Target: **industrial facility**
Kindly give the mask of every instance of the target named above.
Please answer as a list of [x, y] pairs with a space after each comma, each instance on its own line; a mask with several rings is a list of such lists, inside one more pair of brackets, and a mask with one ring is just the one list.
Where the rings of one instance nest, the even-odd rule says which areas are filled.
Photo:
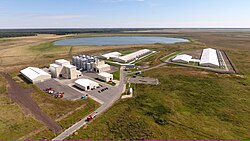
[[34, 67], [29, 67], [27, 68], [26, 68], [20, 71], [22, 75], [23, 76], [29, 81], [32, 83], [36, 83], [43, 82], [47, 80], [51, 79], [51, 75], [44, 71], [38, 68]]
[[100, 57], [98, 58], [105, 59], [107, 60], [108, 59], [114, 59], [119, 58], [122, 54], [118, 52], [111, 52], [109, 53], [98, 56]]
[[201, 66], [210, 67], [217, 67], [221, 66], [219, 64], [217, 53], [217, 52], [216, 50], [211, 48], [206, 48], [208, 49], [203, 49], [200, 63]]
[[99, 86], [99, 84], [91, 80], [87, 79], [79, 79], [75, 81], [75, 86], [81, 89], [81, 90], [88, 91], [95, 89]]
[[98, 74], [98, 78], [101, 80], [106, 82], [113, 81], [113, 74], [111, 74], [106, 72], [102, 72]]
[[112, 60], [123, 63], [131, 62], [132, 61], [140, 58], [141, 57], [142, 57], [152, 52], [151, 50], [147, 49], [143, 49], [138, 51], [122, 56], [114, 59]]
[[77, 70], [75, 66], [71, 65], [69, 61], [62, 59], [58, 60], [56, 60], [54, 64], [50, 64], [50, 65], [49, 69], [53, 78], [62, 78], [60, 77], [67, 79], [74, 79], [79, 77], [80, 75], [81, 77], [81, 72]]
[[102, 60], [100, 60], [97, 58], [92, 56], [84, 55], [79, 55], [77, 56], [73, 56], [72, 58], [72, 62], [74, 66], [76, 66], [77, 69], [81, 71], [94, 72], [100, 73], [101, 72], [105, 72], [110, 70], [110, 65], [104, 63], [106, 62]]
[[[201, 66], [206, 67], [218, 67], [223, 66], [223, 63], [221, 63], [221, 66], [219, 62], [219, 58], [218, 53], [220, 52], [216, 50], [211, 48], [207, 48], [202, 50], [200, 59], [192, 59], [194, 58], [190, 55], [185, 54], [177, 55], [173, 58], [171, 60], [172, 62], [179, 63], [187, 64], [191, 62], [192, 63], [197, 63]], [[221, 62], [223, 62], [223, 60], [221, 55], [220, 58]]]
[[178, 55], [173, 59], [172, 60], [173, 62], [182, 63], [187, 63], [185, 64], [189, 63], [192, 58], [192, 56], [185, 54], [181, 54], [183, 55]]

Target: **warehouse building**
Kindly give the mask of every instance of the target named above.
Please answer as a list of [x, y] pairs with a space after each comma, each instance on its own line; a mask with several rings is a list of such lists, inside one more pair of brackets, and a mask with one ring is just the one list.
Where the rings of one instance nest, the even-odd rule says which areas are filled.
[[108, 82], [113, 81], [113, 74], [111, 74], [106, 72], [102, 72], [98, 74], [98, 78], [103, 81]]
[[209, 67], [219, 67], [219, 63], [218, 59], [217, 52], [216, 50], [211, 48], [206, 48], [208, 49], [203, 49], [202, 54], [200, 61], [200, 65], [202, 66]]
[[44, 71], [38, 68], [33, 67], [30, 67], [26, 68], [20, 71], [22, 75], [23, 76], [32, 83], [36, 83], [43, 82], [47, 80], [51, 79], [51, 75]]
[[100, 56], [100, 58], [105, 59], [112, 59], [119, 58], [122, 54], [118, 52], [109, 52], [111, 53], [104, 54]]
[[91, 80], [87, 79], [79, 79], [75, 81], [75, 86], [82, 90], [87, 91], [89, 91], [95, 89], [99, 86], [99, 84]]
[[180, 63], [186, 63], [186, 64], [190, 62], [192, 60], [192, 56], [185, 54], [181, 54], [183, 55], [178, 55], [174, 58], [172, 60], [173, 62]]
[[75, 65], [76, 66], [78, 70], [90, 72], [96, 72], [98, 73], [108, 71], [111, 69], [110, 66], [111, 65], [105, 64], [105, 61], [97, 59], [96, 57], [85, 55], [80, 55], [78, 56], [73, 56], [72, 59], [73, 65]]
[[77, 70], [75, 66], [71, 65], [69, 61], [62, 59], [58, 60], [56, 60], [54, 64], [50, 64], [50, 65], [49, 69], [52, 75], [52, 77], [56, 78], [60, 78], [61, 77], [67, 79], [73, 79], [78, 78], [81, 74], [81, 72]]
[[128, 54], [115, 59], [113, 60], [118, 62], [125, 63], [130, 62], [146, 55], [152, 52], [151, 50], [147, 49], [143, 49], [129, 54]]

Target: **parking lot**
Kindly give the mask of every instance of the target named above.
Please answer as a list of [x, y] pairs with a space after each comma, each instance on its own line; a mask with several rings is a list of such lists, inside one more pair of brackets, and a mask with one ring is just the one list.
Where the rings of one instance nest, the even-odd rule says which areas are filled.
[[46, 89], [47, 88], [51, 88], [56, 91], [59, 92], [64, 92], [64, 97], [62, 98], [69, 100], [76, 100], [82, 98], [80, 97], [84, 95], [87, 93], [81, 93], [77, 91], [66, 85], [61, 84], [57, 81], [53, 79], [50, 79], [50, 80], [43, 82], [37, 83], [36, 86], [37, 86], [42, 90]]
[[80, 77], [78, 79], [89, 79], [94, 81], [100, 84], [100, 87], [90, 91], [84, 91], [74, 86], [74, 81], [77, 80], [77, 79], [71, 79], [73, 80], [67, 79], [53, 79], [43, 82], [36, 84], [41, 90], [43, 90], [47, 88], [51, 88], [57, 92], [64, 92], [64, 98], [68, 100], [77, 100], [81, 98], [83, 96], [87, 95], [93, 99], [94, 99], [100, 103], [104, 103], [107, 102], [116, 94], [117, 88], [116, 86], [112, 86], [104, 82], [99, 81], [94, 78], [97, 78], [97, 74], [95, 73], [87, 73]]
[[146, 77], [134, 76], [136, 77], [132, 77], [128, 79], [129, 84], [130, 83], [139, 84], [145, 84], [154, 85], [158, 85], [159, 82], [158, 79]]

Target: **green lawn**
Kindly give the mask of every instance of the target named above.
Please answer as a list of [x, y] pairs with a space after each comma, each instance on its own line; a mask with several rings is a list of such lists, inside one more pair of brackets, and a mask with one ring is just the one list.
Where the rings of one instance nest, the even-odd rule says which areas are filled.
[[120, 80], [120, 68], [119, 70], [111, 74], [113, 74], [114, 81], [115, 80]]

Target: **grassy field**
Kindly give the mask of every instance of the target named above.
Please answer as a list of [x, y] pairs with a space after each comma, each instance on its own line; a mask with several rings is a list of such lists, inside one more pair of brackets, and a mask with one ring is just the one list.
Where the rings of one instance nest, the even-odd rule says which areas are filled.
[[[64, 118], [59, 120], [57, 120], [61, 127], [63, 127], [63, 130], [67, 129], [75, 123], [82, 119], [84, 117], [91, 113], [97, 108], [100, 106], [99, 104], [94, 101], [90, 99], [88, 99], [84, 101], [84, 104], [82, 108], [78, 109], [75, 112], [72, 108], [73, 113], [72, 113], [68, 115]], [[29, 139], [34, 140], [49, 139], [53, 139], [56, 135], [51, 131], [47, 129], [46, 129], [28, 138]]]
[[[45, 93], [32, 84], [27, 84], [19, 77], [17, 72], [10, 73], [16, 81], [23, 87], [28, 88], [33, 88], [34, 92], [31, 95], [32, 97], [42, 110], [44, 112], [50, 117], [56, 121], [65, 129], [69, 127], [90, 113], [94, 110], [99, 107], [99, 104], [94, 101], [90, 99], [84, 100], [70, 101], [61, 99], [57, 99]], [[1, 108], [1, 114], [0, 118], [1, 120], [0, 124], [2, 131], [0, 129], [0, 138], [5, 140], [10, 139], [17, 139], [21, 138], [28, 139], [24, 136], [38, 130], [42, 127], [44, 127], [44, 125], [38, 121], [35, 120], [31, 114], [27, 113], [28, 111], [21, 112], [24, 110], [20, 108], [7, 97], [6, 92], [6, 84], [3, 78], [1, 76], [0, 80]], [[55, 134], [51, 131], [46, 128], [46, 129], [39, 133], [31, 136], [30, 139], [47, 139], [55, 136]], [[70, 113], [71, 115], [65, 116]]]
[[15, 140], [22, 136], [31, 132], [37, 128], [42, 127], [42, 123], [41, 123], [34, 118], [28, 111], [25, 111], [16, 104], [7, 96], [6, 89], [6, 82], [2, 76], [0, 74], [0, 114], [0, 136], [1, 140]]
[[[185, 68], [171, 65], [146, 72], [143, 76], [148, 76], [158, 78], [160, 82], [160, 86], [135, 85], [135, 97], [131, 99], [123, 100], [118, 101], [113, 107], [93, 122], [70, 137], [68, 139], [247, 139], [250, 135], [249, 121], [250, 111], [250, 48], [250, 34], [246, 31], [207, 31], [177, 30], [175, 31], [164, 31], [160, 34], [135, 34], [145, 36], [166, 36], [181, 37], [190, 39], [191, 43], [180, 43], [168, 45], [159, 44], [149, 45], [134, 45], [95, 47], [97, 46], [79, 46], [75, 47], [67, 46], [55, 46], [50, 43], [61, 38], [66, 38], [65, 36], [45, 35], [41, 35], [38, 37], [24, 37], [10, 38], [4, 42], [0, 42], [0, 71], [15, 72], [28, 65], [37, 66], [45, 66], [59, 58], [70, 58], [72, 54], [95, 54], [113, 51], [121, 50], [125, 51], [129, 48], [150, 48], [160, 52], [153, 56], [138, 63], [139, 65], [154, 66], [161, 63], [160, 59], [168, 54], [177, 51], [182, 51], [210, 47], [225, 50], [240, 71], [240, 74], [234, 75], [227, 75], [212, 73], [195, 69]], [[6, 85], [4, 80], [1, 77], [0, 82], [1, 104], [0, 125], [1, 129], [0, 134], [1, 139], [16, 139], [43, 126], [37, 121], [29, 114], [27, 114], [7, 97], [5, 90]], [[64, 100], [56, 99], [46, 95], [37, 89], [32, 95], [41, 108], [43, 110], [54, 119], [57, 119], [73, 109], [77, 108], [85, 103], [84, 101], [69, 102]], [[85, 114], [84, 110], [75, 113], [74, 119], [67, 119], [59, 121], [65, 128], [80, 117]], [[52, 138], [54, 135], [50, 131], [46, 130], [29, 138], [36, 139]], [[115, 34], [84, 34], [77, 37], [102, 36], [112, 36]], [[24, 84], [20, 84], [26, 87], [34, 87]]]
[[249, 113], [250, 109], [249, 80], [235, 76], [227, 76], [204, 72], [198, 70], [175, 67], [163, 67], [146, 73], [145, 75], [151, 77], [158, 78], [161, 84], [159, 86], [139, 85], [135, 85], [135, 98], [119, 101], [109, 110], [102, 116], [92, 123], [88, 128], [79, 130], [79, 134], [71, 136], [69, 139], [92, 139], [96, 140], [105, 139], [113, 139], [117, 140], [128, 139], [199, 139], [247, 139], [249, 136], [250, 126]]
[[249, 139], [250, 133], [250, 121], [248, 117], [250, 116], [250, 62], [250, 40], [249, 35], [238, 37], [244, 33], [232, 32], [221, 33], [213, 32], [197, 32], [187, 31], [179, 34], [180, 37], [184, 36], [195, 39], [190, 44], [178, 45], [180, 44], [170, 45], [162, 45], [158, 49], [162, 52], [138, 64], [153, 66], [160, 63], [159, 59], [168, 54], [175, 51], [197, 49], [207, 47], [218, 48], [227, 51], [232, 60], [234, 61], [241, 74], [235, 75], [226, 75], [203, 71], [197, 69], [185, 68], [171, 65], [146, 72], [143, 76], [158, 78], [160, 82], [160, 86], [135, 85], [135, 97], [127, 100], [121, 100], [89, 126], [78, 131], [78, 135], [72, 135], [67, 139], [93, 139], [97, 140], [102, 139], [194, 139]]

